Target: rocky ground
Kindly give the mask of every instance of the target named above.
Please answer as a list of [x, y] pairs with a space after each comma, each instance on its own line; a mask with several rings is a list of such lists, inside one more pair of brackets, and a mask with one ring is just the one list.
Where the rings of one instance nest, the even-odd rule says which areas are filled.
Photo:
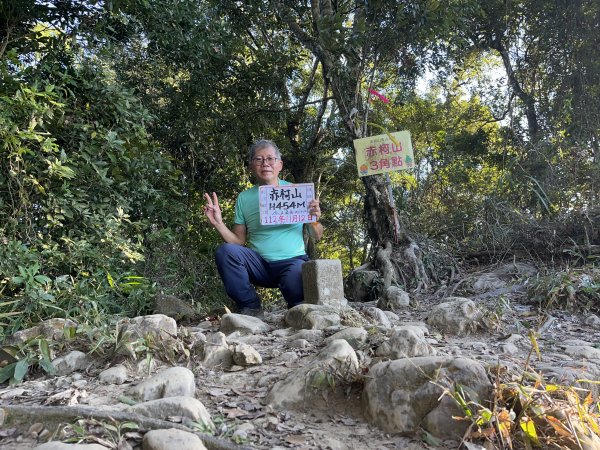
[[[268, 311], [264, 320], [231, 314], [210, 316], [183, 327], [163, 314], [123, 321], [119, 332], [108, 345], [99, 331], [88, 331], [86, 340], [80, 336], [65, 338], [65, 322], [55, 321], [43, 328], [11, 337], [14, 344], [42, 334], [51, 339], [56, 376], [33, 373], [17, 386], [0, 385], [0, 449], [59, 448], [39, 445], [50, 440], [97, 446], [73, 448], [166, 449], [203, 448], [192, 433], [198, 435], [207, 448], [216, 448], [391, 449], [457, 448], [468, 423], [451, 419], [460, 410], [448, 396], [439, 401], [443, 388], [454, 382], [489, 394], [496, 373], [507, 381], [535, 371], [549, 381], [596, 391], [595, 384], [580, 380], [598, 380], [600, 373], [600, 319], [594, 315], [559, 311], [543, 314], [524, 302], [524, 287], [533, 271], [504, 271], [471, 277], [470, 281], [427, 296], [411, 296], [408, 305], [391, 305], [395, 311], [381, 311], [375, 303], [341, 303], [333, 306], [303, 305], [295, 312], [276, 309]], [[484, 448], [472, 441], [468, 450]], [[532, 342], [529, 330], [537, 330]], [[180, 431], [164, 431], [171, 427]]]

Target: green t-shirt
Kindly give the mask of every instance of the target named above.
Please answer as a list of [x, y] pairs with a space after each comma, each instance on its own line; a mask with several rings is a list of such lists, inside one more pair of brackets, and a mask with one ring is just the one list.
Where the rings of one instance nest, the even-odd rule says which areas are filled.
[[[306, 254], [303, 236], [303, 223], [280, 225], [261, 225], [260, 220], [259, 197], [259, 187], [255, 186], [240, 193], [236, 201], [234, 223], [246, 226], [247, 246], [258, 253], [267, 261], [276, 261], [286, 259]], [[292, 184], [279, 179], [279, 185]]]

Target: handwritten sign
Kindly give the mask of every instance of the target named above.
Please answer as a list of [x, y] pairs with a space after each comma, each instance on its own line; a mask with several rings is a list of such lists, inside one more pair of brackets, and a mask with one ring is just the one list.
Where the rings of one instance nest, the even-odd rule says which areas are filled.
[[276, 225], [300, 223], [307, 223], [316, 221], [316, 216], [309, 214], [308, 210], [310, 201], [314, 199], [314, 183], [303, 183], [301, 184], [295, 184], [275, 186], [259, 186], [259, 193], [260, 217], [262, 225]]
[[414, 167], [414, 159], [411, 139], [409, 131], [400, 131], [389, 134], [395, 139], [393, 141], [388, 134], [384, 134], [355, 140], [353, 142], [356, 153], [356, 159], [359, 177], [400, 170], [410, 169]]

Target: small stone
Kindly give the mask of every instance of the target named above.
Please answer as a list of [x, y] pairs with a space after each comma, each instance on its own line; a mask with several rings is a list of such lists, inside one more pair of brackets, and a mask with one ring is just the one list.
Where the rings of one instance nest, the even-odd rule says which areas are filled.
[[171, 450], [175, 449], [180, 450], [207, 450], [200, 438], [196, 434], [172, 428], [170, 429], [151, 430], [144, 435], [142, 445], [144, 450]]
[[205, 367], [214, 368], [228, 368], [233, 364], [232, 353], [228, 345], [224, 333], [219, 332], [208, 335], [206, 342], [204, 344], [204, 354], [202, 362]]
[[56, 374], [59, 376], [67, 375], [75, 371], [80, 370], [84, 370], [89, 366], [90, 360], [86, 354], [80, 351], [73, 351], [62, 357], [56, 359], [52, 363], [56, 370]]
[[88, 381], [86, 380], [77, 380], [72, 383], [73, 386], [79, 389], [83, 389], [88, 383]]
[[306, 339], [295, 339], [287, 344], [288, 348], [301, 349], [309, 348], [310, 344]]
[[172, 318], [177, 321], [184, 320], [194, 320], [198, 314], [189, 303], [171, 295], [159, 294], [154, 297], [154, 314], [161, 314]]
[[293, 362], [297, 360], [298, 359], [298, 355], [294, 352], [290, 351], [291, 352], [286, 352], [282, 354], [281, 353], [280, 359], [285, 362]]
[[513, 355], [518, 353], [519, 352], [518, 348], [515, 344], [511, 343], [500, 344], [500, 348], [503, 353]]
[[299, 329], [314, 329], [321, 330], [333, 325], [338, 325], [341, 323], [341, 319], [337, 309], [328, 306], [309, 304], [300, 304], [289, 309], [285, 316], [285, 321], [287, 325]]
[[410, 297], [408, 293], [402, 289], [396, 286], [391, 286], [387, 288], [387, 289], [379, 300], [377, 306], [381, 309], [390, 310], [395, 310], [406, 309], [410, 304]]
[[262, 359], [258, 351], [251, 346], [243, 343], [236, 345], [233, 354], [233, 361], [240, 366], [244, 366], [257, 365], [262, 363]]
[[600, 317], [594, 314], [590, 315], [584, 319], [584, 323], [598, 329], [600, 328]]
[[119, 385], [124, 383], [127, 379], [127, 370], [125, 366], [121, 365], [117, 365], [108, 369], [107, 369], [100, 373], [98, 377], [100, 382], [106, 384], [114, 384]]
[[171, 367], [143, 381], [136, 386], [128, 390], [128, 394], [133, 398], [144, 401], [155, 400], [161, 398], [183, 396], [194, 397], [195, 393], [195, 380], [194, 375], [189, 369], [182, 367]]
[[39, 422], [32, 424], [29, 428], [26, 434], [34, 434], [35, 432], [36, 437], [44, 428], [44, 424]]
[[373, 320], [375, 321], [376, 325], [379, 325], [385, 328], [391, 328], [391, 323], [389, 319], [385, 313], [381, 309], [374, 307], [369, 307], [364, 310], [364, 313]]
[[69, 444], [58, 441], [50, 441], [33, 448], [36, 450], [106, 450], [106, 447], [99, 444]]
[[168, 397], [137, 404], [128, 408], [128, 411], [148, 417], [159, 419], [165, 419], [169, 417], [176, 416], [185, 417], [197, 422], [214, 431], [215, 428], [210, 415], [201, 401], [191, 397], [181, 397]]
[[355, 350], [361, 347], [366, 343], [368, 336], [368, 332], [364, 328], [356, 327], [348, 327], [341, 330], [324, 340], [326, 344], [336, 339], [342, 339], [347, 341]]
[[65, 330], [77, 328], [77, 323], [73, 322], [72, 320], [60, 318], [52, 318], [54, 319], [49, 319], [31, 328], [19, 331], [6, 339], [5, 344], [9, 345], [13, 345], [26, 342], [38, 337], [42, 337], [49, 340], [58, 341], [64, 340], [65, 334]]
[[289, 336], [289, 340], [294, 340], [301, 339], [306, 340], [311, 343], [317, 343], [321, 341], [323, 337], [323, 331], [316, 329], [303, 329]]
[[282, 329], [277, 329], [272, 332], [271, 334], [274, 336], [280, 337], [284, 337], [292, 335], [296, 330], [295, 330], [292, 328], [280, 328]]
[[118, 322], [118, 327], [121, 333], [127, 333], [128, 339], [132, 342], [139, 338], [145, 338], [149, 337], [167, 340], [177, 337], [177, 326], [176, 321], [172, 318], [162, 314], [152, 314], [154, 315], [140, 316], [133, 318], [127, 318], [123, 319]]
[[239, 314], [225, 314], [221, 319], [220, 326], [221, 332], [225, 334], [230, 334], [235, 331], [239, 331], [245, 334], [257, 334], [270, 331], [271, 327], [257, 317]]
[[505, 343], [513, 344], [524, 339], [524, 338], [522, 335], [518, 334], [511, 334], [506, 338], [504, 340]]

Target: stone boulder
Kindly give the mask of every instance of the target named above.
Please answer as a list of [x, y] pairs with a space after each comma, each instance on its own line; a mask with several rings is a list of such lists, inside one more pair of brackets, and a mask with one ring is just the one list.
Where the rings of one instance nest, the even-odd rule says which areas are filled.
[[276, 409], [290, 408], [308, 403], [323, 389], [331, 388], [329, 383], [332, 379], [339, 383], [339, 377], [348, 380], [352, 379], [358, 371], [358, 362], [356, 354], [350, 345], [344, 340], [339, 339], [331, 342], [315, 357], [302, 367], [288, 374], [286, 378], [276, 383], [271, 389], [264, 402]]
[[154, 306], [153, 313], [156, 314], [165, 315], [172, 318], [177, 321], [190, 321], [195, 320], [198, 316], [197, 312], [194, 309], [189, 303], [171, 295], [159, 294], [154, 297], [153, 302]]
[[220, 324], [220, 328], [221, 332], [227, 335], [237, 331], [243, 334], [255, 334], [264, 333], [270, 331], [271, 327], [260, 319], [256, 317], [233, 313], [229, 313], [222, 316]]
[[99, 381], [104, 384], [114, 384], [118, 385], [122, 384], [127, 381], [128, 373], [126, 367], [120, 364], [105, 370], [101, 372], [98, 376]]
[[75, 330], [78, 325], [73, 321], [69, 319], [57, 318], [53, 318], [42, 322], [35, 326], [27, 329], [21, 330], [6, 338], [4, 345], [19, 345], [36, 338], [41, 338], [58, 341], [64, 339], [66, 330], [72, 329]]
[[214, 368], [230, 368], [233, 362], [232, 354], [224, 334], [220, 332], [216, 332], [208, 335], [206, 342], [204, 343], [204, 347], [202, 363], [205, 367]]
[[484, 327], [483, 314], [473, 301], [466, 298], [458, 297], [449, 297], [447, 302], [436, 305], [432, 310], [427, 319], [427, 324], [436, 328], [443, 333], [461, 336], [469, 334], [479, 329]]
[[73, 372], [87, 369], [91, 361], [91, 359], [84, 353], [80, 351], [71, 351], [67, 355], [54, 359], [52, 363], [56, 370], [56, 375], [61, 376], [67, 375]]
[[346, 341], [356, 350], [362, 348], [366, 344], [368, 336], [368, 332], [364, 328], [356, 327], [347, 327], [337, 332], [331, 336], [325, 339], [325, 343], [329, 343], [337, 339], [342, 339]]
[[180, 450], [207, 450], [201, 439], [193, 433], [172, 428], [170, 429], [161, 429], [148, 431], [143, 438], [142, 444], [143, 450], [171, 450], [175, 449]]
[[375, 323], [375, 324], [384, 328], [391, 328], [392, 324], [391, 324], [390, 320], [383, 310], [376, 307], [368, 307], [363, 310], [363, 313]]
[[253, 347], [245, 343], [241, 343], [235, 346], [233, 354], [233, 359], [234, 363], [240, 366], [244, 367], [254, 365], [258, 365], [262, 363], [262, 358], [258, 351]]
[[140, 316], [133, 318], [126, 318], [119, 321], [118, 326], [121, 333], [127, 333], [131, 341], [141, 338], [151, 338], [164, 340], [177, 337], [177, 326], [176, 321], [172, 318], [162, 314], [152, 314], [154, 315]]
[[196, 388], [194, 375], [189, 369], [182, 367], [171, 367], [145, 380], [128, 390], [128, 395], [137, 400], [145, 402], [162, 398], [183, 396], [188, 397], [194, 397]]
[[341, 323], [341, 319], [338, 310], [325, 305], [300, 304], [288, 310], [285, 316], [285, 321], [288, 326], [298, 329], [316, 329], [321, 330]]
[[375, 299], [376, 297], [377, 284], [379, 280], [379, 273], [375, 270], [368, 270], [362, 267], [354, 270], [347, 277], [345, 285], [345, 297], [354, 302], [367, 302]]
[[108, 448], [96, 443], [88, 444], [74, 444], [64, 443], [60, 441], [50, 441], [34, 447], [33, 446], [33, 450], [105, 450]]
[[491, 272], [480, 275], [474, 279], [472, 286], [472, 291], [475, 293], [482, 293], [499, 289], [505, 288], [512, 282], [521, 277], [529, 277], [534, 275], [537, 273], [537, 269], [529, 264], [515, 262], [513, 263], [501, 265]]
[[441, 395], [447, 386], [451, 392], [454, 386], [460, 385], [468, 396], [464, 401], [474, 401], [485, 406], [490, 399], [492, 387], [483, 366], [478, 362], [464, 358], [440, 357], [419, 357], [378, 363], [371, 367], [363, 393], [363, 410], [368, 421], [386, 432], [397, 433], [417, 433], [421, 427], [438, 438], [447, 439], [460, 439], [469, 425], [469, 421], [457, 421], [452, 416], [464, 417], [465, 413], [449, 395]]
[[434, 356], [438, 353], [434, 348], [430, 346], [425, 337], [425, 334], [422, 328], [414, 325], [397, 326], [392, 329], [389, 339], [378, 347], [375, 354], [381, 357], [388, 357], [391, 359], [398, 359], [411, 357], [430, 356]]
[[206, 428], [214, 431], [215, 427], [209, 413], [202, 402], [194, 398], [177, 396], [158, 399], [145, 402], [130, 406], [127, 410], [133, 413], [144, 416], [162, 420], [171, 417], [185, 417], [201, 424]]
[[408, 293], [401, 288], [396, 286], [390, 286], [383, 294], [378, 301], [377, 307], [383, 310], [398, 310], [405, 309], [410, 306], [410, 297]]

